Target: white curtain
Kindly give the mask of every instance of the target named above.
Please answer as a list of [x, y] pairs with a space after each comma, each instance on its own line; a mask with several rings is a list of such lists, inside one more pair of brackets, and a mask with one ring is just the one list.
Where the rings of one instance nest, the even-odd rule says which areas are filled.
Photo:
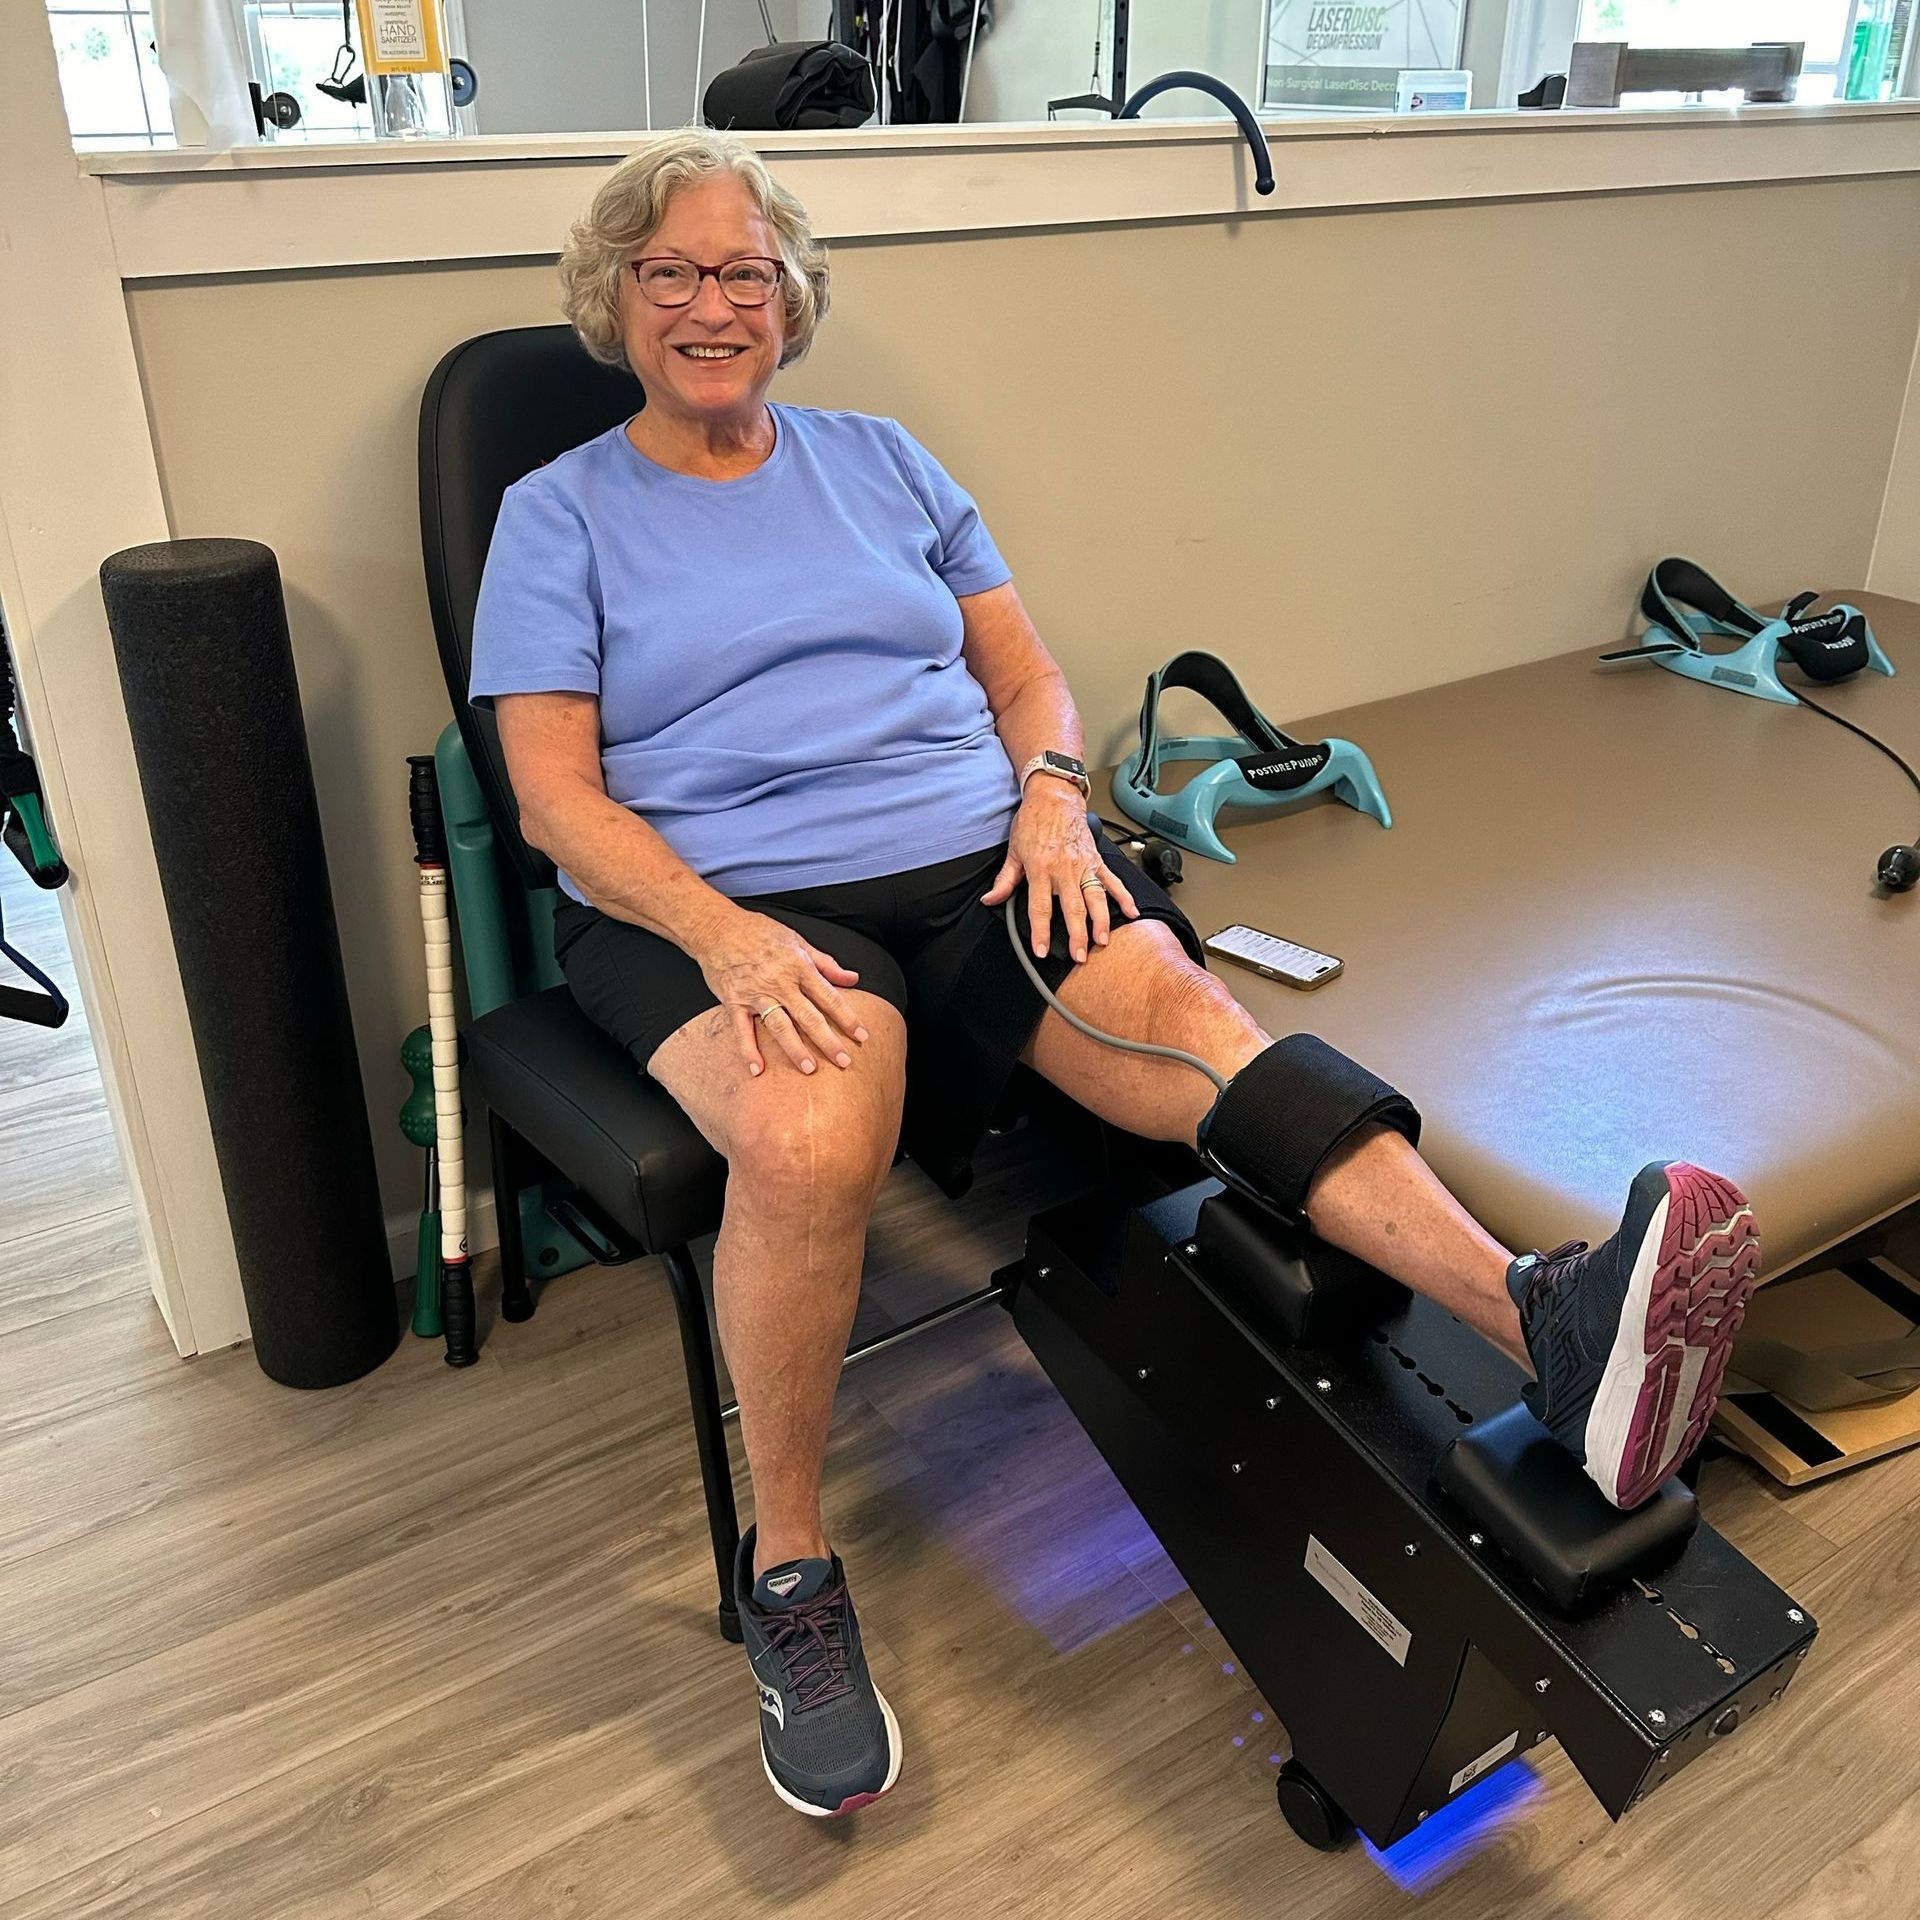
[[158, 60], [169, 86], [176, 137], [181, 147], [223, 147], [257, 143], [257, 136], [248, 93], [248, 65], [236, 12], [228, 0], [153, 0], [152, 14]]

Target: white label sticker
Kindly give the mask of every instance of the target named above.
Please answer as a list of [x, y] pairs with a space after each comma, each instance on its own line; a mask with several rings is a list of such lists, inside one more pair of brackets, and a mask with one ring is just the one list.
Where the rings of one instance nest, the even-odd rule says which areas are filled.
[[1516, 1729], [1478, 1758], [1464, 1767], [1452, 1777], [1449, 1787], [1449, 1794], [1456, 1794], [1465, 1786], [1479, 1777], [1514, 1751], [1520, 1735]]
[[1410, 1630], [1337, 1559], [1316, 1538], [1310, 1535], [1304, 1564], [1307, 1571], [1376, 1642], [1404, 1668], [1411, 1642]]

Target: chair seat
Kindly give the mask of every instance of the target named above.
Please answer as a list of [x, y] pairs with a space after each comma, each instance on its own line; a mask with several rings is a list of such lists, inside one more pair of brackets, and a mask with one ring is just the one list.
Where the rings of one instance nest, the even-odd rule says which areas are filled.
[[511, 1128], [581, 1187], [650, 1253], [674, 1247], [719, 1227], [727, 1166], [668, 1094], [639, 1070], [618, 1043], [588, 1020], [563, 985], [501, 1006], [468, 1027], [466, 1077], [474, 1092]]

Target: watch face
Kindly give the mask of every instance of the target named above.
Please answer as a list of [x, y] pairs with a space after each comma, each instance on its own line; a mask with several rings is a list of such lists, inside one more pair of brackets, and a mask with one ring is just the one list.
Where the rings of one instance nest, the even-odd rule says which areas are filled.
[[1076, 776], [1084, 776], [1086, 770], [1083, 762], [1071, 756], [1049, 750], [1044, 756], [1047, 764], [1051, 767]]

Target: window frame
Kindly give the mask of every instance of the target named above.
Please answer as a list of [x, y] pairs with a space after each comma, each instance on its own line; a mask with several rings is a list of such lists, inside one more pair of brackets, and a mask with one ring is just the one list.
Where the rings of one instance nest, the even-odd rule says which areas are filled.
[[[140, 98], [144, 127], [80, 133], [69, 132], [77, 150], [106, 150], [129, 147], [160, 148], [176, 144], [170, 114], [164, 130], [154, 124], [142, 49], [153, 37], [152, 0], [86, 0], [86, 4], [55, 6], [48, 0], [44, 9], [48, 17], [50, 33], [58, 22], [98, 18], [124, 22], [134, 65], [134, 82]], [[144, 18], [147, 30], [143, 37], [137, 22]]]

